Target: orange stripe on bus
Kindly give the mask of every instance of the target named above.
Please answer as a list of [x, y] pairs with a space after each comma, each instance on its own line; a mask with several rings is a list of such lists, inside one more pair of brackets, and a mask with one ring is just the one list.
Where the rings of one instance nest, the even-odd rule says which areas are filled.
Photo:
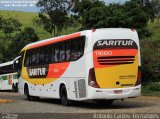
[[48, 73], [47, 78], [60, 78], [66, 70], [68, 67], [70, 63], [71, 62], [66, 62], [62, 63], [58, 63], [52, 64], [49, 65], [49, 69]]
[[30, 46], [29, 47], [28, 49], [36, 48], [42, 46], [50, 44], [57, 42], [58, 42], [70, 39], [78, 37], [82, 34], [78, 33], [75, 33], [75, 34], [68, 35], [63, 37], [57, 38], [54, 39], [54, 38], [50, 40], [45, 42], [46, 41], [36, 44], [34, 44]]
[[[114, 65], [100, 65], [98, 61], [98, 57], [102, 57], [117, 56], [136, 56], [138, 52], [138, 50], [136, 49], [117, 49], [111, 50], [112, 49], [108, 50], [97, 50], [93, 51], [93, 59], [95, 68], [99, 68], [110, 67], [116, 66]], [[105, 52], [106, 51], [112, 51], [112, 54], [107, 56], [108, 55], [97, 56], [95, 52]], [[114, 60], [112, 61], [116, 60], [114, 61], [119, 60], [123, 60], [121, 59], [125, 60], [129, 59], [127, 58], [117, 58], [115, 59], [111, 58], [107, 60]], [[99, 59], [99, 61], [103, 61], [105, 60], [108, 61], [105, 59]], [[134, 59], [137, 57], [133, 58], [129, 58], [130, 59]], [[110, 63], [113, 61], [108, 62]]]

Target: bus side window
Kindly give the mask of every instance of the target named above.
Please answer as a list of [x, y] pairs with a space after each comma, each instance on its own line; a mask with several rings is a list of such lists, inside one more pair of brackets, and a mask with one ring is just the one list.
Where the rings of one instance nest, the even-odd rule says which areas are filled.
[[65, 61], [66, 57], [65, 52], [65, 42], [61, 42], [59, 45], [60, 52], [59, 50], [60, 54], [59, 52], [60, 55], [59, 56], [59, 61], [61, 62]]
[[48, 58], [48, 64], [51, 63], [52, 59], [52, 50], [51, 45], [47, 47], [48, 52], [47, 50]]
[[21, 55], [19, 66], [21, 72], [22, 66], [24, 55], [24, 51], [20, 53], [20, 57]]
[[71, 57], [71, 45], [70, 41], [66, 41], [66, 47], [65, 45], [66, 53], [66, 61], [70, 61]]
[[49, 56], [48, 58], [49, 54], [48, 51], [49, 53], [48, 48], [46, 45], [44, 48], [43, 46], [44, 52], [44, 64], [48, 64], [49, 62]]
[[55, 52], [55, 62], [59, 62], [59, 44], [55, 44], [55, 50], [54, 48]]
[[52, 46], [51, 44], [51, 52], [52, 50], [51, 54], [52, 52], [51, 57], [51, 62], [54, 63], [55, 61], [55, 49], [54, 45], [55, 47], [54, 43]]
[[81, 37], [71, 40], [71, 50], [72, 48], [71, 53], [71, 60], [73, 61], [78, 59], [82, 56], [84, 52], [85, 38], [86, 37]]
[[71, 60], [73, 61], [77, 59], [78, 59], [78, 55], [77, 52], [79, 43], [78, 45], [77, 40], [72, 40], [71, 43]]
[[32, 50], [32, 54], [31, 65], [34, 66], [36, 61], [36, 55], [35, 50]]
[[44, 49], [42, 48], [40, 48], [40, 64], [44, 64]]
[[39, 65], [40, 61], [40, 57], [39, 59], [40, 55], [40, 50], [39, 49], [40, 48], [36, 49], [36, 55], [35, 53], [36, 59], [35, 64], [38, 65]]
[[28, 51], [29, 61], [29, 66], [33, 65], [32, 64], [32, 51], [30, 50]]
[[85, 45], [85, 39], [86, 38], [82, 37], [78, 40], [78, 45], [79, 43], [78, 47], [78, 51], [80, 56], [82, 56], [84, 51]]
[[27, 66], [25, 67], [29, 66], [29, 51], [26, 51], [25, 61], [24, 62], [24, 66]]

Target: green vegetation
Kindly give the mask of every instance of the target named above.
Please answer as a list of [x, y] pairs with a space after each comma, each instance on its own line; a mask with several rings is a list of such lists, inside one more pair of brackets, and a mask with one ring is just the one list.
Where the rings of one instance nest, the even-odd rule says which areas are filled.
[[151, 31], [152, 32], [152, 36], [151, 37], [146, 39], [147, 41], [147, 39], [151, 41], [160, 40], [160, 18], [159, 20], [158, 18], [153, 21], [155, 22], [149, 22], [148, 27]]
[[[38, 13], [25, 12], [15, 11], [4, 11], [0, 10], [0, 15], [4, 17], [5, 18], [7, 18], [12, 17], [17, 19], [17, 21], [18, 19], [21, 24], [22, 22], [22, 28], [21, 26], [22, 30], [24, 27], [33, 27], [38, 35], [40, 39], [41, 40], [46, 39], [51, 37], [51, 36], [48, 32], [44, 30], [42, 26], [38, 25], [40, 26], [33, 25], [32, 20], [36, 17], [38, 17]], [[71, 27], [66, 30], [67, 29], [63, 29], [61, 33], [61, 36], [63, 33], [63, 35], [72, 33], [78, 31], [80, 27], [76, 26], [77, 27]], [[0, 33], [0, 39], [3, 38], [5, 38], [6, 40], [5, 35], [1, 30]]]
[[[148, 23], [148, 27], [151, 31], [152, 32], [152, 36], [141, 40], [140, 43], [141, 47], [141, 51], [142, 69], [142, 95], [151, 96], [160, 96], [160, 84], [157, 82], [160, 82], [160, 33], [160, 21], [159, 19], [155, 19], [154, 22], [150, 22]], [[153, 83], [154, 82], [156, 83]]]
[[146, 84], [142, 86], [142, 95], [149, 96], [160, 96], [160, 84], [150, 83], [151, 84]]
[[[39, 15], [36, 13], [25, 12], [15, 11], [0, 11], [0, 15], [4, 17], [5, 18], [7, 18], [12, 17], [17, 19], [17, 21], [18, 19], [21, 24], [22, 22], [22, 28], [21, 26], [22, 30], [24, 27], [29, 27], [29, 26], [34, 28], [35, 29], [37, 34], [39, 35], [40, 39], [45, 39], [50, 37], [50, 36], [43, 28], [39, 26], [37, 27], [32, 24], [32, 20], [37, 16]], [[1, 30], [0, 33], [1, 35], [2, 33], [1, 37], [5, 37], [5, 36]]]
[[160, 37], [159, 32], [160, 34], [160, 21], [157, 19], [155, 19], [154, 22], [150, 22], [148, 23], [148, 27], [151, 31], [152, 32], [152, 36], [141, 40], [140, 42], [141, 46], [141, 51], [142, 67], [142, 80], [143, 78], [142, 82], [160, 82], [160, 61], [159, 63], [160, 59]]

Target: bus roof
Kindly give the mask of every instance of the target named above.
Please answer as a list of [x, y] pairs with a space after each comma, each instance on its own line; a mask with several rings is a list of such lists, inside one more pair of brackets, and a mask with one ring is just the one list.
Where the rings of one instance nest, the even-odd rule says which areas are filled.
[[30, 49], [38, 47], [47, 45], [53, 43], [66, 40], [68, 39], [75, 38], [81, 36], [80, 32], [76, 32], [78, 33], [75, 33], [67, 35], [60, 36], [47, 39], [39, 41], [32, 43], [29, 44], [25, 46], [22, 50], [22, 51], [26, 49]]
[[9, 61], [9, 62], [2, 63], [1, 62], [0, 67], [9, 65], [13, 64], [13, 61]]

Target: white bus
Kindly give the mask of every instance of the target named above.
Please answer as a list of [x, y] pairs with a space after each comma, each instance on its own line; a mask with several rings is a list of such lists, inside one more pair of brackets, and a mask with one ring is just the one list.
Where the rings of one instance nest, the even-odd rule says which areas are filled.
[[78, 101], [89, 100], [93, 100], [100, 104], [110, 104], [114, 101], [112, 100], [130, 98], [139, 96], [141, 93], [141, 73], [140, 68], [141, 64], [140, 57], [140, 52], [139, 39], [136, 31], [131, 29], [117, 28], [105, 28], [101, 29], [88, 30], [79, 32], [68, 35], [52, 38], [37, 42], [29, 44], [23, 48], [20, 54], [20, 58], [16, 58], [14, 65], [19, 71], [20, 78], [19, 81], [19, 93], [27, 96], [27, 99], [30, 100], [39, 97], [55, 98], [60, 99], [63, 105], [68, 105], [73, 100]]
[[0, 64], [0, 90], [12, 90], [14, 92], [18, 92], [18, 77], [16, 72], [15, 71], [14, 69], [13, 71], [13, 61], [11, 61], [4, 63]]

